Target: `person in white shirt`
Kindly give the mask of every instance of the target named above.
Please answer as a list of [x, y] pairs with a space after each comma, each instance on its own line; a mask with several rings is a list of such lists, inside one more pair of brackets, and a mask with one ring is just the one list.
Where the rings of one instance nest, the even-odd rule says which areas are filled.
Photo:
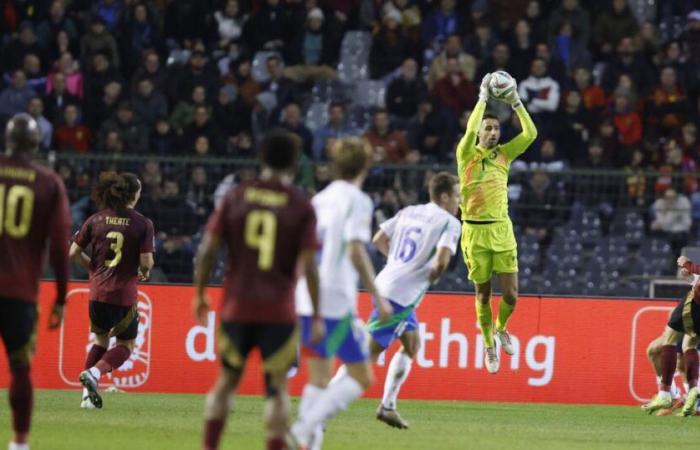
[[[357, 288], [359, 279], [372, 296], [378, 311], [378, 321], [385, 322], [392, 314], [391, 306], [380, 293], [374, 283], [374, 270], [365, 247], [370, 241], [373, 204], [369, 196], [360, 190], [372, 161], [372, 150], [368, 142], [359, 138], [342, 138], [335, 143], [331, 151], [336, 179], [313, 198], [312, 203], [317, 216], [317, 235], [321, 246], [317, 259], [320, 281], [320, 320], [314, 316], [305, 280], [300, 280], [297, 287], [297, 310], [302, 326], [302, 354], [308, 358], [309, 379], [302, 392], [298, 421], [291, 427], [289, 435], [292, 448], [308, 448], [318, 426], [347, 407], [373, 383], [373, 377], [367, 347], [367, 334], [357, 316]], [[346, 372], [329, 386], [334, 359], [336, 355], [347, 368]], [[314, 340], [313, 328], [325, 325], [325, 337], [318, 342]]]
[[526, 105], [528, 111], [533, 115], [544, 113], [552, 113], [556, 111], [559, 106], [560, 96], [560, 88], [559, 83], [547, 75], [547, 64], [542, 58], [535, 58], [532, 62], [530, 76], [519, 83], [518, 93], [522, 102]]
[[429, 185], [430, 203], [406, 207], [392, 218], [381, 224], [373, 239], [376, 248], [387, 257], [387, 263], [375, 280], [380, 293], [391, 302], [394, 316], [387, 322], [379, 322], [377, 309], [371, 314], [367, 327], [371, 335], [370, 352], [374, 361], [396, 340], [400, 340], [402, 347], [391, 360], [385, 382], [383, 398], [376, 412], [377, 418], [393, 427], [408, 428], [408, 423], [401, 418], [396, 408], [398, 394], [411, 369], [412, 361], [420, 346], [419, 326], [416, 311], [430, 285], [436, 283], [448, 266], [450, 259], [456, 252], [461, 232], [461, 223], [456, 217], [460, 201], [459, 181], [455, 176], [442, 171], [431, 179]]

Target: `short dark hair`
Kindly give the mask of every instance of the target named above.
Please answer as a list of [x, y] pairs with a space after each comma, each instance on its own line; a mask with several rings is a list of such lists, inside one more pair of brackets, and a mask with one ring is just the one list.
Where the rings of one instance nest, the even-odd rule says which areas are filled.
[[276, 170], [288, 170], [293, 169], [299, 157], [301, 146], [301, 140], [297, 135], [282, 129], [274, 129], [265, 135], [260, 145], [260, 158], [261, 164]]
[[482, 121], [484, 120], [491, 119], [496, 120], [500, 122], [499, 118], [494, 114], [490, 112], [486, 112], [482, 117]]
[[431, 201], [438, 201], [442, 193], [451, 194], [453, 191], [455, 185], [459, 182], [457, 177], [452, 174], [443, 171], [434, 175], [430, 180], [428, 188]]

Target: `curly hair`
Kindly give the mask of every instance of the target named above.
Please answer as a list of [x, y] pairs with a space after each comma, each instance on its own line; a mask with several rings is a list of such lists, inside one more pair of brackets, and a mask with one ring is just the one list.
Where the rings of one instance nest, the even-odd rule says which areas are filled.
[[131, 173], [116, 174], [118, 173], [111, 171], [101, 173], [98, 181], [93, 189], [92, 198], [101, 208], [109, 208], [115, 210], [124, 210], [134, 199], [135, 194], [141, 189], [141, 184], [137, 176]]

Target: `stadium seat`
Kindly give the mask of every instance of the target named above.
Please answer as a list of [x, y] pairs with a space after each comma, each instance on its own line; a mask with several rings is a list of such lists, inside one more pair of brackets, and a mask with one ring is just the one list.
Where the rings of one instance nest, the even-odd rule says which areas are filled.
[[324, 102], [314, 102], [308, 107], [305, 118], [305, 124], [312, 132], [319, 128], [325, 125], [328, 121], [328, 103]]

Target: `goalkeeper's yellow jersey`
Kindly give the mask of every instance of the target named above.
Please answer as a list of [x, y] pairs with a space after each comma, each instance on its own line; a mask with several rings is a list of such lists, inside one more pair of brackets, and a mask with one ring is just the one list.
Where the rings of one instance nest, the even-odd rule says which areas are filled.
[[489, 149], [482, 148], [477, 143], [477, 137], [487, 103], [480, 100], [476, 105], [468, 121], [467, 128], [465, 134], [457, 146], [456, 157], [462, 197], [461, 208], [462, 220], [481, 221], [501, 221], [508, 220], [508, 198], [507, 185], [510, 166], [513, 160], [525, 151], [528, 147], [537, 138], [537, 130], [530, 116], [524, 106], [521, 105], [514, 109], [521, 123], [522, 132], [508, 143]]

